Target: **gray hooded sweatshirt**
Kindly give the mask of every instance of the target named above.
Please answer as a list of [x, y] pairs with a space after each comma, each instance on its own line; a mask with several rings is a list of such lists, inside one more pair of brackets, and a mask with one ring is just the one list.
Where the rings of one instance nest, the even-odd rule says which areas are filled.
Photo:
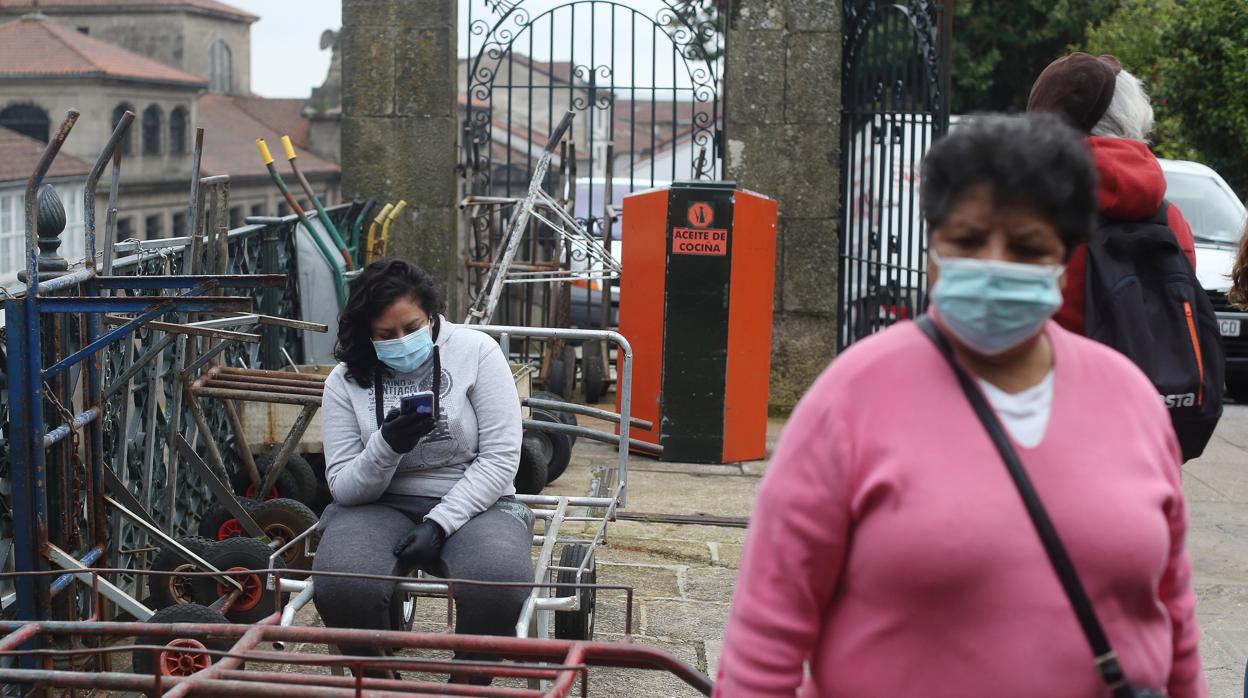
[[[408, 454], [397, 454], [386, 442], [377, 426], [374, 385], [360, 386], [347, 376], [345, 364], [337, 365], [326, 380], [321, 416], [327, 479], [335, 502], [349, 506], [374, 502], [384, 493], [438, 498], [442, 500], [426, 518], [435, 521], [449, 534], [502, 498], [515, 493], [513, 482], [518, 466], [522, 435], [520, 403], [511, 370], [497, 342], [484, 333], [442, 320], [437, 342], [442, 370], [439, 412], [436, 428]], [[433, 388], [433, 359], [412, 373], [394, 375], [383, 382], [383, 415], [399, 405], [401, 397]]]

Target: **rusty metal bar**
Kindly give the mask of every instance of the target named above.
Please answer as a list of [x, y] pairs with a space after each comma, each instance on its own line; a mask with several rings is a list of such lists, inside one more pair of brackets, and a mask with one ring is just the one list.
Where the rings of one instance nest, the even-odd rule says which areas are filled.
[[226, 375], [235, 375], [262, 378], [267, 378], [323, 384], [328, 376], [312, 373], [303, 373], [269, 370], [243, 368], [223, 366], [216, 372]]
[[256, 389], [267, 387], [277, 391], [281, 389], [288, 389], [310, 390], [318, 394], [323, 393], [324, 383], [320, 381], [302, 381], [242, 376], [235, 374], [226, 374], [218, 372], [213, 372], [208, 375], [209, 380], [243, 386], [250, 386]]
[[258, 491], [258, 496], [262, 497], [273, 489], [279, 476], [285, 468], [286, 464], [311, 422], [318, 409], [316, 405], [305, 405], [285, 438], [281, 447], [275, 456], [263, 483]]
[[321, 405], [321, 398], [317, 396], [265, 394], [247, 390], [238, 390], [204, 386], [193, 388], [194, 392], [197, 396], [260, 402], [300, 405]]
[[[227, 418], [234, 433], [235, 446], [244, 467], [247, 472], [249, 480], [253, 485], [258, 485], [260, 481], [259, 472], [249, 445], [246, 440], [245, 431], [238, 409], [237, 403], [232, 400], [223, 400]], [[264, 490], [256, 490], [260, 493]]]
[[[209, 460], [213, 471], [222, 482], [229, 482], [229, 477], [225, 467], [224, 461], [202, 408], [190, 386], [190, 380], [185, 380], [182, 387], [187, 408], [191, 413], [192, 417], [198, 428], [208, 452]], [[168, 462], [170, 477], [170, 488], [174, 486], [173, 476], [176, 472], [177, 458], [171, 458]], [[175, 446], [179, 446], [178, 441], [186, 442], [180, 433], [173, 435]], [[194, 452], [188, 442], [187, 450]]]
[[[621, 420], [618, 413], [573, 403], [558, 401], [545, 400], [537, 398], [523, 398], [522, 404], [528, 406], [551, 411], [570, 413], [593, 417], [618, 424]], [[652, 430], [654, 425], [651, 421], [633, 417], [630, 420], [633, 427]]]
[[[228, 477], [223, 480], [194, 450], [181, 434], [176, 434], [175, 444], [180, 455], [197, 470], [206, 484], [225, 508], [237, 519], [244, 530], [251, 536], [267, 542], [268, 538], [263, 530], [239, 502], [237, 498], [225, 483]], [[211, 438], [205, 438], [206, 443], [213, 444]], [[193, 398], [189, 401], [194, 405], [196, 402]], [[203, 416], [201, 411], [199, 417]]]
[[[282, 641], [296, 643], [391, 647], [470, 652], [495, 655], [514, 661], [553, 662], [558, 668], [578, 669], [561, 664], [577, 647], [583, 652], [583, 665], [662, 670], [669, 671], [697, 690], [710, 695], [711, 680], [680, 660], [657, 648], [631, 643], [579, 642], [493, 636], [480, 636], [297, 626], [283, 627], [272, 625], [253, 626], [201, 624], [171, 624], [49, 621], [40, 623], [24, 621], [0, 621], [0, 632], [12, 633], [29, 624], [39, 625], [41, 634], [61, 635], [72, 634], [80, 637], [135, 636], [162, 638], [193, 637], [239, 638], [253, 633], [263, 642]], [[328, 659], [378, 666], [406, 660], [399, 657], [375, 660], [357, 657], [315, 655], [323, 662]], [[290, 661], [296, 657], [284, 653], [254, 651], [246, 653], [246, 658], [268, 663]], [[443, 667], [458, 672], [461, 667], [447, 662]]]
[[[256, 395], [263, 397], [267, 394], [295, 395], [319, 397], [323, 396], [323, 389], [297, 387], [291, 386], [281, 386], [279, 391], [279, 386], [268, 384], [255, 384], [244, 381], [239, 378], [203, 376], [195, 381], [195, 389], [202, 388], [216, 388], [233, 390], [254, 391]], [[258, 398], [254, 398], [258, 401], [267, 401]]]
[[[388, 689], [414, 691], [425, 691], [444, 696], [489, 696], [493, 698], [531, 698], [544, 696], [543, 692], [529, 689], [514, 689], [499, 687], [482, 687], [408, 680], [381, 679], [364, 677], [360, 682], [363, 689], [371, 691]], [[355, 687], [358, 682], [354, 677], [301, 674], [247, 670], [248, 671], [222, 671], [219, 678], [257, 681], [276, 684], [287, 684], [292, 686]]]
[[652, 523], [665, 523], [686, 525], [701, 525], [723, 527], [747, 528], [749, 523], [749, 517], [727, 517], [704, 514], [694, 514], [690, 515], [658, 513], [628, 512], [621, 511], [616, 514], [617, 519], [622, 520]]
[[38, 247], [37, 226], [37, 199], [38, 189], [80, 115], [76, 109], [70, 109], [57, 131], [49, 141], [27, 181], [25, 193], [25, 225], [28, 309], [33, 313], [36, 309], [35, 299], [40, 285], [36, 260]]
[[[194, 325], [154, 321], [146, 323], [145, 327], [149, 329], [209, 338], [252, 343], [259, 343], [260, 335], [249, 333], [198, 327]], [[119, 325], [129, 322], [132, 318], [114, 315], [107, 315], [103, 317], [105, 323], [111, 325]]]
[[[168, 335], [158, 341], [132, 362], [130, 366], [117, 377], [112, 384], [105, 389], [105, 399], [109, 399], [120, 390], [126, 387], [137, 374], [147, 369], [150, 362], [159, 357], [161, 353], [174, 343], [176, 335]], [[154, 327], [151, 329], [160, 329]]]
[[101, 289], [150, 290], [188, 289], [200, 286], [227, 289], [256, 288], [283, 288], [290, 282], [286, 274], [247, 274], [235, 275], [217, 274], [199, 275], [181, 275], [109, 276], [97, 276], [96, 281]]

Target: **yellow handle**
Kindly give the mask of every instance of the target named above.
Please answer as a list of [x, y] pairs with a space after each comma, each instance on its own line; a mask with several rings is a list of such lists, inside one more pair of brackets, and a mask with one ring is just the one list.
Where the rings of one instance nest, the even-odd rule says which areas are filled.
[[404, 200], [400, 200], [397, 205], [394, 206], [387, 217], [388, 223], [396, 220], [401, 213], [407, 206], [407, 202]]
[[256, 141], [257, 147], [264, 162], [264, 164], [269, 165], [273, 164], [274, 160], [264, 139], [259, 137]]
[[282, 143], [286, 156], [289, 160], [293, 160], [297, 158], [291, 139], [287, 134], [282, 137]]
[[387, 203], [381, 210], [373, 222], [379, 225], [384, 223], [394, 206], [393, 204]]

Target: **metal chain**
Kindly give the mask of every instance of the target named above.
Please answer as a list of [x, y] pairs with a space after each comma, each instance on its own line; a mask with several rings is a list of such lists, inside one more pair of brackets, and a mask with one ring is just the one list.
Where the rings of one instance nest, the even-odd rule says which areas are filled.
[[67, 423], [71, 425], [71, 432], [73, 432], [72, 423], [75, 415], [71, 412], [57, 399], [53, 390], [46, 380], [43, 382], [44, 396], [57, 410], [60, 415]]

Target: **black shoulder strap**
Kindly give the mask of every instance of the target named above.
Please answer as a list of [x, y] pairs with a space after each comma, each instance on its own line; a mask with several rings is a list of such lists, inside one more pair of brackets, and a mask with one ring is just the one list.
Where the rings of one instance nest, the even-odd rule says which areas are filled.
[[1094, 655], [1095, 662], [1102, 679], [1115, 697], [1131, 695], [1123, 671], [1098, 619], [1065, 548], [1017, 455], [995, 413], [969, 375], [956, 361], [947, 340], [939, 331], [930, 317], [926, 315], [917, 318], [916, 324], [938, 348], [953, 370], [964, 393], [997, 449], [1011, 476], [1054, 569], [1071, 604]]
[[374, 389], [375, 387], [375, 413], [378, 430], [380, 429], [384, 421], [384, 381], [380, 369], [375, 371]]
[[[433, 371], [433, 413], [435, 421], [440, 416], [441, 365], [439, 348], [436, 344], [441, 325], [440, 316], [436, 316], [434, 320], [434, 327], [432, 331], [432, 338], [434, 342], [433, 357], [434, 362]], [[384, 408], [384, 388], [383, 379], [380, 369], [375, 374], [375, 413], [378, 430], [380, 429], [385, 419]]]

